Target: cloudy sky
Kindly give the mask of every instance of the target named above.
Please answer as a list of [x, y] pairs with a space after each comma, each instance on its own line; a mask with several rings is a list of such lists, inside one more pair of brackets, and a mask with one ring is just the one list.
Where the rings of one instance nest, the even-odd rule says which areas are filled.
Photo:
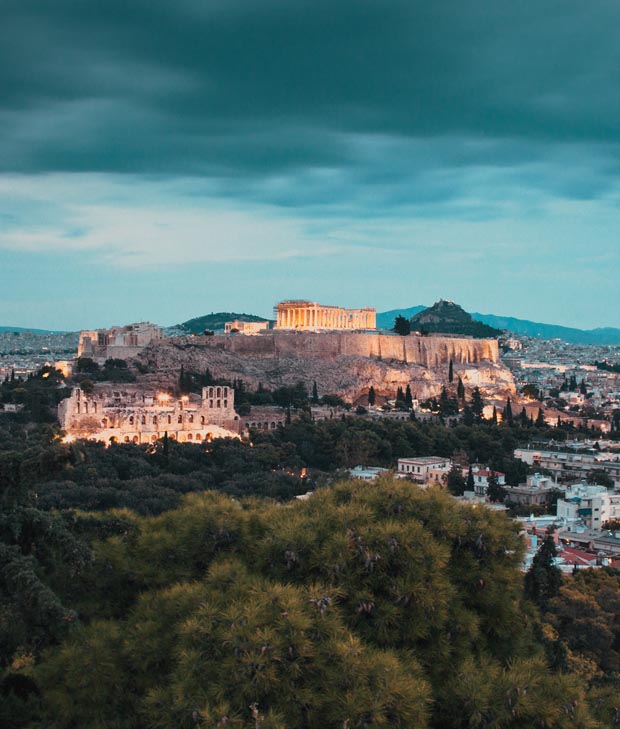
[[581, 327], [620, 326], [620, 45], [618, 0], [492, 0], [105, 0], [2, 0], [0, 16], [0, 325], [78, 329], [148, 319], [165, 325], [221, 310], [269, 315], [276, 300], [302, 297], [351, 307], [370, 305], [382, 310], [451, 299], [468, 309]]

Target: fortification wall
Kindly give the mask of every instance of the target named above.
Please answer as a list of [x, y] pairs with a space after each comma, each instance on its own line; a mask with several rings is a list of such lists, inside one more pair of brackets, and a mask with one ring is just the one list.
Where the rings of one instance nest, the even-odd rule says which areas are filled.
[[237, 336], [203, 338], [205, 344], [220, 347], [229, 352], [254, 357], [274, 357], [289, 356], [310, 359], [333, 359], [339, 356], [359, 356], [419, 365], [429, 368], [442, 367], [452, 359], [455, 364], [476, 364], [482, 362], [498, 363], [499, 359], [498, 344], [495, 339], [476, 339], [439, 336], [422, 336], [414, 334], [405, 337], [371, 333], [329, 332], [324, 333], [275, 331], [250, 338]]

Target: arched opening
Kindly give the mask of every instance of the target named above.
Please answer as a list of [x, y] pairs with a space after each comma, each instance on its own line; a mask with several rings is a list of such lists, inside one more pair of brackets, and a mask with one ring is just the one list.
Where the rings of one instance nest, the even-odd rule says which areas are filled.
[[143, 415], [141, 421], [142, 425], [146, 425], [146, 417], [147, 416]]
[[205, 423], [205, 416], [201, 416], [201, 417], [200, 421], [203, 426]]
[[189, 422], [192, 423], [194, 422], [194, 418], [193, 414], [190, 414], [189, 417]]
[[151, 437], [151, 441], [154, 442], [158, 441], [157, 440], [157, 435], [155, 434], [154, 433]]
[[134, 435], [132, 441], [133, 439], [133, 443], [138, 443], [139, 441], [139, 439], [137, 435]]
[[158, 420], [157, 416], [154, 416], [153, 419], [153, 425], [157, 425], [158, 421]]
[[172, 419], [171, 415], [168, 415], [167, 418], [167, 423], [170, 424], [172, 423]]
[[129, 418], [129, 423], [130, 425], [134, 425], [134, 417], [132, 414]]
[[130, 440], [129, 436], [125, 436], [124, 438], [124, 442], [129, 444]]
[[180, 424], [182, 424], [183, 420], [182, 415], [178, 415], [177, 422]]

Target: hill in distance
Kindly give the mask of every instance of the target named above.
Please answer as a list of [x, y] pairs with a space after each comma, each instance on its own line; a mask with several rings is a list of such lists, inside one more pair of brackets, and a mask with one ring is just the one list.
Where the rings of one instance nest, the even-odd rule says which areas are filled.
[[450, 301], [440, 300], [430, 307], [414, 315], [411, 319], [411, 329], [431, 333], [452, 334], [479, 338], [496, 337], [500, 336], [503, 332], [484, 323], [475, 320], [458, 305]]
[[[559, 339], [568, 343], [596, 345], [620, 345], [620, 328], [598, 328], [586, 330], [538, 322], [511, 317], [471, 312], [471, 318], [497, 329], [506, 330], [510, 332], [545, 340], [554, 339]], [[395, 309], [384, 312], [377, 313], [377, 326], [381, 329], [391, 329], [394, 325], [394, 320], [399, 315], [409, 319], [428, 308], [422, 305], [405, 308]]]
[[179, 324], [177, 328], [192, 334], [201, 334], [206, 330], [223, 330], [226, 322], [237, 320], [251, 322], [266, 321], [265, 317], [262, 317], [250, 314], [229, 312], [219, 312], [191, 319], [181, 324]]
[[0, 333], [9, 333], [13, 332], [22, 333], [28, 333], [41, 335], [54, 334], [52, 335], [72, 333], [67, 331], [59, 330], [50, 330], [30, 328], [17, 327], [5, 326], [0, 326]]

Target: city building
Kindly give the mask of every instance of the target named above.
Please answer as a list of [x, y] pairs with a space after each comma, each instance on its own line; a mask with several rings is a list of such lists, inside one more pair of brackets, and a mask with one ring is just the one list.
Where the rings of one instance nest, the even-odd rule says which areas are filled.
[[75, 387], [70, 397], [62, 401], [58, 408], [58, 420], [69, 438], [84, 438], [106, 442], [147, 443], [163, 438], [165, 433], [171, 439], [181, 442], [201, 442], [223, 437], [237, 437], [242, 427], [238, 416], [234, 410], [234, 389], [222, 386], [203, 387], [201, 396], [192, 395], [175, 398], [166, 393], [145, 392], [139, 389], [97, 386], [89, 395]]
[[563, 498], [557, 501], [557, 517], [563, 519], [566, 525], [580, 521], [589, 529], [601, 529], [606, 522], [620, 520], [620, 494], [608, 491], [604, 486], [582, 482], [572, 485], [567, 488]]
[[[485, 467], [477, 466], [472, 466], [472, 473], [474, 481], [474, 493], [478, 496], [486, 496], [489, 478], [493, 476], [495, 477], [499, 486], [506, 487], [505, 474], [499, 471], [495, 472]], [[463, 476], [468, 477], [469, 469], [463, 469]]]
[[451, 459], [447, 458], [432, 456], [418, 457], [402, 458], [398, 460], [397, 476], [404, 478], [409, 478], [421, 484], [432, 482], [437, 483], [442, 483], [452, 467]]
[[298, 300], [289, 300], [278, 303], [275, 308], [276, 320], [275, 328], [280, 329], [313, 331], [322, 330], [376, 330], [376, 309], [368, 307], [361, 309], [346, 309], [335, 306], [328, 306], [313, 302]]
[[530, 506], [539, 506], [549, 504], [558, 490], [558, 486], [549, 478], [538, 473], [527, 477], [526, 483], [513, 487], [506, 488], [506, 502], [519, 505]]

